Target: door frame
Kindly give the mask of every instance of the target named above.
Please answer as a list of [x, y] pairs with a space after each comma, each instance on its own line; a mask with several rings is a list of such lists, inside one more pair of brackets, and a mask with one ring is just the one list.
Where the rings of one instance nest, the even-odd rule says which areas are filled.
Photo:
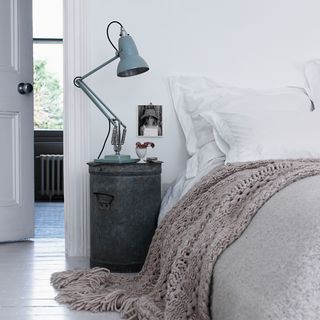
[[75, 76], [87, 73], [87, 22], [86, 18], [87, 0], [64, 0], [64, 33], [63, 37], [64, 41], [64, 186], [65, 238], [66, 256], [89, 256], [89, 242], [90, 238], [89, 229], [89, 209], [90, 205], [89, 198], [89, 179], [88, 168], [86, 163], [90, 161], [90, 146], [89, 135], [90, 131], [88, 102], [84, 95], [73, 84], [73, 80]]

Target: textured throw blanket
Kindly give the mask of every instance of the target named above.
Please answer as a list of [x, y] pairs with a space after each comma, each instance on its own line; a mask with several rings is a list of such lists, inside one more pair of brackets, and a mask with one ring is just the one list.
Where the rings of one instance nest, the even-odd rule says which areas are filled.
[[148, 319], [152, 320], [167, 319], [175, 320], [180, 319], [210, 319], [210, 299], [214, 266], [220, 254], [242, 234], [258, 210], [271, 196], [288, 185], [300, 179], [320, 173], [320, 160], [287, 160], [285, 161], [268, 161], [229, 165], [223, 167], [210, 173], [179, 202], [166, 217], [156, 231], [144, 266], [141, 272], [134, 276], [127, 276], [110, 273], [107, 269], [99, 268], [83, 271], [67, 271], [53, 274], [51, 282], [58, 291], [57, 302], [70, 304], [71, 309], [97, 311], [118, 311], [124, 319]]

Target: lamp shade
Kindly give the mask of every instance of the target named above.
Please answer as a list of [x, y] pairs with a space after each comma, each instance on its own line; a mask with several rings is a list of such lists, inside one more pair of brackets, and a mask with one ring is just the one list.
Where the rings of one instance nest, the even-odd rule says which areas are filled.
[[127, 77], [136, 75], [145, 72], [149, 70], [148, 66], [144, 59], [139, 55], [137, 48], [131, 36], [130, 35], [126, 35], [119, 38], [119, 45], [118, 43], [120, 61], [117, 68], [117, 75], [120, 77]]

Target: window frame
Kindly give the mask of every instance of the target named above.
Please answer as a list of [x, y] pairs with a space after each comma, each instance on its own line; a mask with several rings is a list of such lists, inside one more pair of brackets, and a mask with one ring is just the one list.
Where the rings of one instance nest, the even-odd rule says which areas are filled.
[[[33, 44], [63, 44], [63, 38], [33, 38]], [[41, 131], [46, 130], [50, 130], [52, 129], [39, 129], [34, 128], [34, 131]], [[51, 130], [57, 131], [62, 131], [65, 129], [54, 129]]]

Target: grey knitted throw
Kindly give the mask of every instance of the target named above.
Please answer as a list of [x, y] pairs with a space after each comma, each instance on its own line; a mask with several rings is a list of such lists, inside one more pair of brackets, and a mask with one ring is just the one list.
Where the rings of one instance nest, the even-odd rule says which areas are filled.
[[265, 161], [228, 165], [211, 172], [186, 195], [171, 211], [156, 230], [145, 264], [141, 272], [134, 276], [115, 275], [103, 268], [80, 271], [66, 271], [53, 274], [51, 281], [53, 285], [59, 292], [57, 302], [69, 304], [72, 309], [97, 312], [106, 311], [118, 311], [124, 319], [172, 320], [185, 319], [210, 319], [210, 298], [214, 266], [220, 254], [242, 234], [258, 210], [271, 196], [288, 185], [300, 179], [320, 173], [320, 160], [286, 160], [284, 161]]

